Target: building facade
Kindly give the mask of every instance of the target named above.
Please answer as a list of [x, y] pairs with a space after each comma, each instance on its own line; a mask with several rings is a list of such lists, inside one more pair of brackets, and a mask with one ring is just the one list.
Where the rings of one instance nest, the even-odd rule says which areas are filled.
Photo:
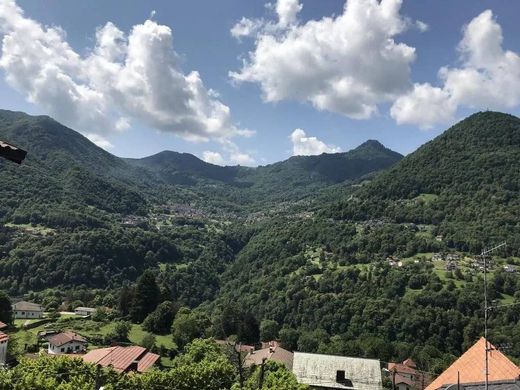
[[13, 315], [15, 319], [38, 319], [43, 317], [44, 309], [41, 305], [30, 302], [22, 301], [12, 304]]

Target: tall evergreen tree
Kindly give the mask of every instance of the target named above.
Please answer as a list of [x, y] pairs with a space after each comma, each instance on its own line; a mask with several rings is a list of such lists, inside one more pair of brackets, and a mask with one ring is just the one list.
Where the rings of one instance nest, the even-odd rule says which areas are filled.
[[150, 270], [146, 270], [138, 279], [132, 306], [130, 309], [130, 316], [134, 322], [142, 322], [148, 314], [154, 311], [158, 304], [160, 299], [160, 289], [156, 281], [154, 273]]
[[11, 302], [9, 297], [4, 291], [0, 291], [0, 321], [1, 321], [7, 324], [11, 324], [13, 319]]

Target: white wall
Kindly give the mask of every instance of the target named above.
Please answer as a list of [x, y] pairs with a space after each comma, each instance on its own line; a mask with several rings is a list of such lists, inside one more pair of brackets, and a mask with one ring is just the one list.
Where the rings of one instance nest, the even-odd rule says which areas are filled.
[[[55, 346], [49, 342], [48, 345], [48, 353], [51, 354], [64, 354], [83, 351], [82, 350], [86, 347], [85, 343], [81, 343], [76, 341], [73, 341], [60, 346]], [[75, 348], [78, 347], [77, 349]]]
[[39, 311], [38, 312], [34, 311], [22, 311], [16, 310], [14, 313], [14, 318], [31, 319], [35, 319], [42, 318], [43, 312]]
[[7, 355], [7, 352], [8, 340], [3, 340], [5, 341], [0, 341], [0, 364], [5, 364]]

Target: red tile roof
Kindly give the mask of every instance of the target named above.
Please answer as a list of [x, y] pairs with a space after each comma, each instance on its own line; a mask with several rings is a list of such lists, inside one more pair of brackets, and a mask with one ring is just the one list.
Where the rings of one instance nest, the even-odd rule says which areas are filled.
[[403, 363], [403, 365], [414, 368], [417, 368], [416, 363], [410, 358], [406, 359]]
[[293, 360], [293, 353], [278, 346], [279, 347], [272, 347], [266, 348], [251, 352], [247, 355], [243, 364], [247, 367], [254, 365], [261, 365], [264, 360], [271, 360], [276, 361], [283, 364], [290, 370], [292, 370]]
[[58, 347], [71, 342], [87, 343], [87, 340], [83, 337], [75, 332], [67, 331], [68, 332], [64, 332], [56, 334], [48, 338], [48, 342], [53, 345], [58, 346]]
[[[485, 380], [485, 356], [486, 342], [483, 337], [469, 349], [447, 369], [428, 386], [425, 390], [437, 390], [445, 385], [457, 382], [457, 373], [460, 373], [460, 383], [464, 383], [481, 382]], [[520, 367], [517, 366], [491, 344], [487, 343], [491, 350], [488, 355], [488, 365], [489, 381], [511, 380], [520, 378]]]
[[123, 347], [118, 346], [116, 347], [105, 348], [93, 350], [83, 356], [83, 360], [87, 362], [98, 364], [104, 367], [110, 366], [115, 370], [121, 372], [129, 371], [133, 362], [137, 362], [137, 371], [142, 373], [155, 364], [160, 357], [159, 355], [147, 352], [145, 348], [138, 346]]

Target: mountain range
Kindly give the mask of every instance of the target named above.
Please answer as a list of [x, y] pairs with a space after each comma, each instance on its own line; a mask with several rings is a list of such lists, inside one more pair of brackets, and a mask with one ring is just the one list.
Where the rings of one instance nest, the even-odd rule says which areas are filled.
[[234, 166], [223, 167], [207, 163], [190, 154], [166, 151], [140, 159], [126, 159], [117, 157], [96, 146], [82, 135], [45, 116], [30, 116], [23, 113], [2, 110], [0, 114], [0, 137], [27, 150], [29, 155], [22, 167], [14, 167], [2, 161], [2, 168], [0, 198], [10, 198], [11, 205], [1, 214], [11, 220], [15, 215], [21, 222], [32, 199], [36, 199], [32, 221], [39, 222], [37, 215], [44, 213], [44, 209], [72, 209], [92, 215], [97, 210], [110, 213], [144, 215], [152, 205], [166, 202], [197, 203], [203, 208], [208, 205], [230, 203], [233, 208], [254, 204], [278, 201], [295, 201], [311, 195], [328, 186], [348, 181], [355, 181], [365, 176], [388, 167], [401, 159], [401, 155], [386, 148], [376, 141], [368, 141], [350, 152], [315, 156], [298, 156], [279, 163], [257, 168]]
[[[406, 157], [370, 140], [349, 152], [295, 157], [262, 167], [225, 167], [209, 164], [190, 154], [166, 151], [140, 159], [119, 158], [101, 149], [80, 134], [47, 117], [0, 110], [0, 138], [29, 151], [22, 166], [0, 160], [0, 289], [55, 307], [59, 302], [79, 299], [85, 305], [117, 307], [129, 285], [147, 270], [152, 270], [164, 298], [186, 307], [208, 327], [220, 324], [210, 335], [217, 338], [244, 331], [238, 324], [247, 322], [247, 329], [258, 329], [258, 324], [267, 320], [285, 345], [302, 351], [403, 360], [410, 356], [430, 372], [439, 371], [480, 335], [482, 280], [471, 259], [485, 247], [507, 240], [507, 246], [493, 258], [489, 287], [490, 298], [507, 305], [490, 316], [490, 338], [495, 341], [513, 340], [520, 346], [519, 310], [509, 305], [520, 300], [520, 277], [503, 272], [503, 264], [520, 265], [520, 119], [503, 113], [482, 112], [471, 115]], [[459, 268], [451, 272], [438, 257], [450, 254], [461, 259]], [[520, 358], [520, 347], [510, 353]]]

